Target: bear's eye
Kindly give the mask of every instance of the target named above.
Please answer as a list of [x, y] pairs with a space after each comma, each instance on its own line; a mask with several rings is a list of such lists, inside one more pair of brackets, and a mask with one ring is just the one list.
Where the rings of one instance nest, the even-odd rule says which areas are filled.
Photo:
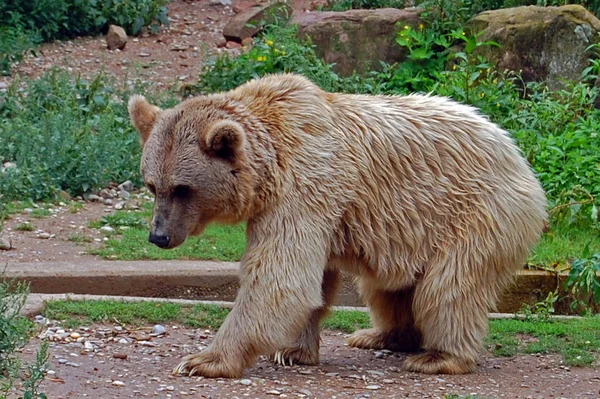
[[176, 186], [173, 190], [173, 196], [180, 199], [183, 199], [189, 196], [191, 190], [189, 186], [185, 186], [181, 185], [180, 186]]

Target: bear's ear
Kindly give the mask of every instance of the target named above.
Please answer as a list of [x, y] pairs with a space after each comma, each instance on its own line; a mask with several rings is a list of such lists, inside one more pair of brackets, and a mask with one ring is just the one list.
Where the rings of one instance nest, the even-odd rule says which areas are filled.
[[140, 95], [133, 95], [128, 102], [128, 109], [131, 121], [138, 132], [139, 132], [141, 144], [144, 145], [148, 139], [161, 111], [159, 107], [150, 104], [146, 99], [146, 98]]
[[206, 135], [204, 140], [201, 140], [205, 151], [210, 154], [231, 162], [238, 160], [244, 153], [245, 135], [242, 127], [238, 123], [231, 121], [224, 120], [216, 122], [212, 125]]

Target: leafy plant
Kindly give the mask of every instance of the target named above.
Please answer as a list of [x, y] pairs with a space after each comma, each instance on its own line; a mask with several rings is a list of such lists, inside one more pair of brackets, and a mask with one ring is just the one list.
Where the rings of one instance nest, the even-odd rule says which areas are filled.
[[[94, 189], [105, 187], [111, 182], [130, 180], [140, 185], [139, 164], [140, 150], [139, 139], [130, 123], [126, 105], [130, 92], [116, 88], [107, 77], [101, 74], [90, 80], [71, 77], [68, 72], [53, 70], [38, 79], [22, 81], [16, 77], [5, 93], [0, 93], [0, 160], [13, 162], [17, 167], [5, 169], [0, 180], [0, 193], [5, 201], [27, 198], [34, 200], [51, 199], [61, 190], [67, 190], [73, 197]], [[170, 101], [170, 92], [152, 99], [160, 104], [164, 101]]]
[[[0, 398], [7, 398], [16, 380], [20, 380], [21, 360], [15, 354], [17, 350], [21, 348], [27, 343], [32, 326], [31, 322], [20, 314], [30, 290], [27, 284], [4, 280], [4, 273], [0, 273]], [[43, 380], [43, 375], [48, 356], [48, 348], [47, 343], [43, 343], [37, 354], [35, 363], [27, 366], [29, 377], [23, 380], [24, 389], [22, 398], [28, 399], [39, 398], [46, 399], [45, 394], [38, 392], [39, 385]]]
[[581, 258], [571, 263], [569, 275], [565, 283], [567, 289], [571, 295], [572, 299], [571, 306], [573, 310], [588, 310], [593, 309], [594, 305], [600, 305], [600, 253], [591, 254], [587, 245]]

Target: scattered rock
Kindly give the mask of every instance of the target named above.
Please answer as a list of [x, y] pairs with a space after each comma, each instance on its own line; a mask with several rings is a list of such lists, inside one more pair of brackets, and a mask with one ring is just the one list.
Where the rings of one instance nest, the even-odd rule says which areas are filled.
[[479, 46], [477, 51], [496, 64], [499, 70], [521, 71], [525, 81], [546, 81], [552, 90], [562, 87], [561, 79], [579, 80], [582, 70], [589, 64], [590, 53], [585, 50], [592, 44], [599, 41], [600, 20], [580, 5], [566, 5], [558, 7], [549, 7], [527, 6], [487, 11], [479, 14], [467, 23], [467, 28], [482, 35], [477, 39], [483, 42], [492, 40], [502, 46]]
[[248, 37], [248, 38], [243, 39], [241, 43], [244, 47], [252, 46], [253, 44], [253, 39], [252, 37]]
[[136, 341], [146, 341], [151, 338], [150, 335], [142, 331], [133, 331], [129, 336]]
[[292, 10], [289, 5], [272, 0], [261, 4], [257, 4], [246, 9], [233, 16], [227, 25], [223, 28], [223, 35], [229, 41], [234, 41], [240, 44], [243, 39], [254, 36], [262, 30], [263, 25], [272, 23], [276, 20], [287, 20], [291, 14]]
[[366, 389], [373, 390], [377, 390], [381, 388], [381, 386], [377, 385], [370, 385], [366, 386]]
[[119, 190], [123, 190], [128, 192], [132, 192], [134, 189], [134, 184], [129, 180], [128, 180], [124, 182], [120, 184], [119, 184], [118, 188]]
[[125, 385], [125, 383], [121, 381], [116, 380], [112, 382], [112, 385], [115, 386], [120, 387], [124, 387]]
[[112, 233], [116, 230], [110, 226], [106, 225], [100, 228], [101, 231], [108, 233]]
[[115, 25], [110, 25], [106, 38], [107, 46], [108, 50], [113, 50], [117, 49], [122, 50], [125, 48], [128, 39], [125, 31], [122, 27]]
[[151, 336], [158, 336], [166, 333], [166, 328], [163, 326], [159, 324], [155, 325], [154, 325], [151, 331]]
[[150, 57], [150, 53], [146, 52], [140, 52], [139, 55], [141, 57]]
[[[117, 210], [121, 210], [125, 208], [125, 201], [120, 201], [115, 204], [114, 207]], [[127, 226], [123, 226], [121, 227], [125, 227]]]
[[43, 239], [47, 239], [51, 238], [51, 234], [46, 232], [42, 232], [37, 235], [38, 238]]
[[239, 43], [232, 41], [228, 41], [225, 47], [229, 49], [237, 49], [242, 47], [243, 46]]
[[408, 54], [407, 50], [397, 44], [396, 37], [400, 26], [411, 26], [416, 28], [419, 24], [421, 14], [424, 10], [420, 8], [401, 9], [385, 8], [383, 9], [359, 9], [342, 12], [309, 12], [296, 14], [292, 22], [298, 25], [298, 36], [303, 39], [308, 36], [315, 45], [315, 52], [329, 64], [334, 64], [333, 69], [338, 73], [344, 76], [349, 76], [355, 72], [364, 73], [370, 70], [381, 70], [380, 60], [390, 64], [405, 60]]
[[119, 197], [124, 200], [129, 200], [131, 197], [131, 193], [123, 189], [120, 189], [119, 192]]
[[238, 382], [243, 385], [248, 386], [252, 384], [252, 381], [249, 379], [243, 379]]
[[91, 193], [84, 193], [83, 196], [84, 200], [91, 202], [96, 202], [101, 200], [101, 199], [98, 195]]
[[12, 243], [9, 239], [1, 237], [0, 238], [0, 250], [8, 251], [9, 250], [13, 249], [12, 244]]
[[113, 356], [113, 358], [120, 359], [124, 360], [127, 359], [128, 355], [124, 353], [114, 353]]

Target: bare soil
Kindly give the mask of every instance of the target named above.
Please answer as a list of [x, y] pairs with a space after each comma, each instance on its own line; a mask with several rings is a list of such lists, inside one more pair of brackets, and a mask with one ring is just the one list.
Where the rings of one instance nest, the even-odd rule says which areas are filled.
[[[25, 212], [13, 215], [5, 223], [4, 231], [0, 232], [0, 236], [9, 240], [13, 248], [8, 251], [0, 251], [0, 264], [25, 262], [72, 261], [79, 259], [101, 259], [89, 254], [88, 250], [100, 247], [105, 236], [99, 229], [90, 228], [88, 224], [93, 221], [115, 212], [114, 207], [97, 202], [82, 202], [82, 208], [74, 212], [72, 207], [65, 205], [50, 208], [51, 215], [39, 218], [35, 217], [30, 213]], [[16, 228], [27, 221], [32, 227], [33, 231], [21, 231]], [[130, 201], [129, 206], [133, 205], [136, 201]]]
[[[166, 335], [136, 342], [132, 337], [144, 339], [149, 329], [132, 332], [114, 330], [113, 326], [97, 325], [86, 331], [79, 330], [81, 342], [51, 342], [50, 371], [42, 385], [42, 390], [51, 398], [59, 399], [89, 397], [100, 398], [164, 397], [175, 398], [191, 396], [203, 398], [332, 398], [443, 398], [446, 394], [477, 395], [481, 398], [600, 398], [600, 371], [589, 368], [566, 368], [557, 356], [525, 355], [509, 358], [496, 358], [488, 354], [484, 355], [477, 372], [470, 375], [422, 375], [401, 370], [404, 354], [387, 353], [382, 356], [374, 351], [351, 348], [345, 345], [346, 334], [325, 330], [322, 335], [321, 364], [317, 366], [303, 366], [281, 367], [263, 358], [240, 379], [210, 379], [199, 377], [173, 376], [171, 372], [182, 356], [205, 348], [214, 335], [214, 331], [192, 329], [169, 325]], [[36, 338], [25, 350], [26, 357], [31, 358], [39, 342]]]
[[[72, 40], [42, 44], [34, 54], [12, 67], [13, 75], [36, 77], [53, 67], [62, 67], [76, 75], [89, 78], [102, 71], [116, 78], [118, 83], [131, 84], [135, 78], [156, 85], [157, 89], [169, 87], [184, 82], [195, 82], [204, 63], [208, 57], [223, 52], [239, 53], [240, 49], [217, 48], [225, 43], [222, 33], [223, 28], [233, 14], [231, 7], [223, 5], [217, 1], [203, 0], [174, 0], [168, 3], [170, 26], [157, 33], [146, 31], [137, 37], [131, 37], [123, 50], [107, 50], [105, 36], [77, 38]], [[0, 77], [0, 81], [9, 82], [13, 77]]]

